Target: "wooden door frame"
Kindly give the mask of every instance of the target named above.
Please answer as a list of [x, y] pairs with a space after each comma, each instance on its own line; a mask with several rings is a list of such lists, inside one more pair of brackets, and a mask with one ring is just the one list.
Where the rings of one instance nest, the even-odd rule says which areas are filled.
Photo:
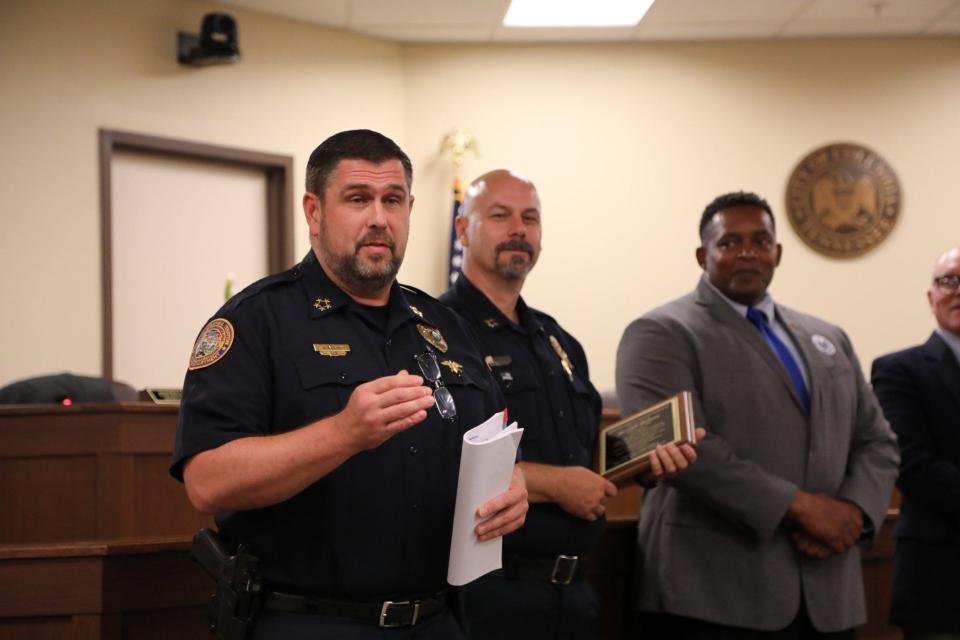
[[290, 267], [293, 263], [293, 239], [292, 212], [293, 198], [292, 157], [247, 150], [101, 128], [99, 132], [99, 158], [100, 180], [102, 311], [102, 376], [113, 379], [113, 357], [112, 214], [112, 156], [119, 151], [145, 153], [150, 155], [203, 161], [255, 169], [264, 172], [266, 178], [267, 242], [268, 272], [276, 272]]

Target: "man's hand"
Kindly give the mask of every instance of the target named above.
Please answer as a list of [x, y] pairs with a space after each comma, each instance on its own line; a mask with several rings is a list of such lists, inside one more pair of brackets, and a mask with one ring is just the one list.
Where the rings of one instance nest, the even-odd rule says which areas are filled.
[[519, 467], [515, 466], [508, 490], [481, 505], [475, 514], [484, 520], [476, 526], [475, 531], [480, 541], [486, 541], [509, 533], [519, 528], [524, 524], [526, 514], [529, 508], [526, 484], [523, 474]]
[[554, 503], [572, 515], [593, 522], [604, 513], [607, 499], [617, 494], [617, 487], [593, 471], [581, 466], [559, 466], [524, 461], [518, 464], [525, 476], [529, 493], [529, 501], [536, 503], [547, 502]]
[[424, 420], [427, 415], [426, 411], [434, 404], [431, 389], [423, 385], [421, 377], [402, 371], [395, 375], [379, 378], [356, 387], [352, 393], [345, 408], [335, 417], [341, 434], [349, 450], [357, 452], [377, 447], [392, 436]]
[[[678, 446], [673, 443], [658, 445], [650, 457], [650, 471], [643, 478], [657, 481], [669, 479], [677, 475], [698, 459], [694, 446], [687, 444]], [[695, 433], [697, 441], [701, 440], [707, 434], [703, 428], [696, 428]]]
[[859, 507], [851, 502], [836, 499], [825, 494], [814, 494], [798, 490], [788, 509], [787, 517], [798, 525], [802, 533], [828, 548], [834, 553], [842, 553], [854, 545], [859, 538], [863, 528], [863, 516]]
[[831, 548], [811, 537], [799, 530], [796, 530], [791, 533], [791, 538], [797, 550], [809, 557], [816, 559], [825, 559], [835, 554]]
[[567, 512], [577, 517], [590, 521], [594, 521], [605, 513], [605, 506], [608, 498], [616, 495], [617, 487], [612, 483], [596, 473], [584, 467], [575, 466], [557, 468], [557, 479], [554, 489], [554, 501]]
[[558, 472], [558, 477], [555, 489], [555, 502], [566, 512], [592, 522], [604, 514], [607, 508], [607, 498], [617, 495], [617, 487], [613, 483], [585, 467], [559, 467]]

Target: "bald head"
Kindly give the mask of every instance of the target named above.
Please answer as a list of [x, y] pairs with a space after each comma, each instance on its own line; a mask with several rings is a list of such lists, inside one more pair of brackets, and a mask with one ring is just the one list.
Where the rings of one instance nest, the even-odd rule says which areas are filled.
[[960, 285], [960, 245], [943, 253], [937, 260], [934, 266], [932, 283], [928, 292], [928, 299], [931, 309], [941, 329], [960, 336]]
[[933, 274], [933, 278], [937, 278], [943, 275], [946, 275], [946, 270], [949, 270], [949, 265], [960, 261], [960, 246], [956, 246], [950, 249], [949, 249], [939, 256], [934, 266]]
[[506, 169], [498, 169], [484, 174], [472, 181], [468, 187], [457, 223], [458, 238], [464, 247], [464, 273], [474, 282], [483, 278], [521, 283], [538, 260], [540, 249], [540, 201], [535, 187], [529, 179]]
[[491, 192], [497, 193], [502, 185], [512, 183], [525, 186], [536, 194], [536, 187], [528, 178], [507, 169], [496, 169], [485, 173], [473, 180], [469, 185], [466, 191], [464, 201], [461, 207], [460, 215], [469, 215], [475, 211], [479, 203], [485, 202], [484, 198], [489, 196]]

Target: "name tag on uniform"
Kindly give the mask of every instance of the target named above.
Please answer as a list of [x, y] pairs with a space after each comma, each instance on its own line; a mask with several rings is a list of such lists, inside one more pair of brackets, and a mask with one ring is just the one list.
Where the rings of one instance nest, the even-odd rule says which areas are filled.
[[346, 355], [351, 351], [349, 344], [343, 344], [313, 343], [313, 350], [323, 356], [332, 357], [341, 357]]
[[487, 366], [492, 369], [494, 367], [502, 367], [511, 364], [513, 358], [509, 355], [498, 355], [500, 356], [487, 355], [484, 359]]

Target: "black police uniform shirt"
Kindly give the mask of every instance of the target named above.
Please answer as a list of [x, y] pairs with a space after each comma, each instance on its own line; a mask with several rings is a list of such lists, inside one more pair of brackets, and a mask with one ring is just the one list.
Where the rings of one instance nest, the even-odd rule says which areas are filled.
[[[524, 430], [520, 446], [520, 459], [528, 462], [592, 468], [594, 446], [602, 408], [600, 396], [589, 380], [586, 357], [580, 343], [564, 330], [549, 315], [528, 307], [520, 297], [517, 308], [520, 323], [515, 323], [502, 314], [490, 300], [461, 274], [452, 287], [438, 298], [469, 320], [476, 330], [484, 349], [485, 360], [504, 394], [511, 421], [516, 420]], [[604, 525], [604, 518], [591, 522], [568, 513], [554, 503], [531, 503], [524, 526], [504, 539], [504, 553], [526, 556], [586, 555], [598, 540]], [[569, 376], [564, 367], [564, 356], [572, 367]]]
[[463, 433], [504, 407], [502, 396], [484, 364], [475, 335], [466, 322], [427, 294], [393, 283], [387, 306], [379, 310], [357, 304], [327, 277], [312, 251], [297, 267], [254, 283], [225, 304], [199, 334], [186, 376], [170, 473], [182, 481], [183, 463], [192, 456], [239, 438], [287, 432], [342, 411], [357, 385], [404, 370], [420, 375], [414, 356], [431, 350], [436, 353], [443, 383], [455, 398], [457, 417], [445, 421], [432, 406], [426, 420], [372, 449], [358, 453], [323, 478], [281, 504], [247, 511], [217, 514], [216, 521], [227, 546], [246, 543], [261, 560], [262, 572], [271, 588], [348, 599], [392, 599], [438, 592], [445, 584]]

